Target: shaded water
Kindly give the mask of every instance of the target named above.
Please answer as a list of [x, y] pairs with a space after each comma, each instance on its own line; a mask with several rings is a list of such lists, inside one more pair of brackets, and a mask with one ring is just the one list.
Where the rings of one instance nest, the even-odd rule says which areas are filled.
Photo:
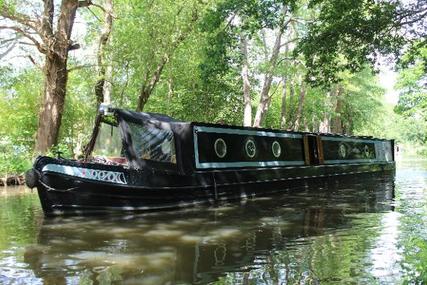
[[421, 284], [427, 281], [427, 161], [414, 160], [399, 163], [396, 177], [353, 177], [305, 186], [282, 194], [214, 207], [200, 207], [178, 211], [128, 216], [44, 218], [35, 192], [21, 188], [0, 189], [0, 284], [252, 284], [397, 284], [406, 283]]

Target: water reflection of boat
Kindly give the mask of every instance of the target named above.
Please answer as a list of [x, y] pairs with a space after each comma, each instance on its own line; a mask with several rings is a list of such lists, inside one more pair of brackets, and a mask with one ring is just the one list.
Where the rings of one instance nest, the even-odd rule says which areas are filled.
[[180, 122], [163, 115], [132, 112], [108, 107], [102, 109], [98, 116], [91, 141], [86, 150], [85, 159], [77, 161], [59, 158], [37, 157], [33, 169], [27, 172], [26, 179], [28, 187], [37, 187], [44, 213], [51, 214], [66, 212], [121, 211], [148, 210], [177, 207], [257, 196], [301, 184], [303, 180], [318, 179], [339, 175], [351, 175], [370, 172], [394, 171], [393, 141], [364, 137], [283, 131], [270, 129], [248, 128], [213, 124]]
[[360, 232], [360, 227], [353, 229], [354, 225], [362, 222], [358, 215], [389, 211], [394, 194], [393, 177], [370, 178], [366, 176], [352, 181], [351, 185], [341, 180], [333, 180], [314, 186], [310, 185], [274, 198], [258, 198], [241, 206], [230, 204], [215, 208], [194, 208], [185, 210], [126, 216], [94, 217], [90, 219], [79, 217], [61, 218], [61, 224], [55, 219], [45, 219], [38, 238], [38, 244], [28, 248], [24, 258], [37, 277], [55, 284], [78, 283], [85, 279], [101, 283], [101, 280], [120, 281], [127, 284], [205, 284], [223, 278], [230, 280], [227, 284], [248, 284], [244, 280], [260, 278], [279, 280], [278, 284], [294, 284], [298, 278], [323, 278], [319, 272], [333, 270], [334, 274], [354, 274], [351, 268], [340, 268], [340, 266], [360, 266], [356, 262], [364, 262], [363, 256], [376, 232], [379, 217], [374, 215], [367, 220], [374, 225], [366, 225], [366, 231]]

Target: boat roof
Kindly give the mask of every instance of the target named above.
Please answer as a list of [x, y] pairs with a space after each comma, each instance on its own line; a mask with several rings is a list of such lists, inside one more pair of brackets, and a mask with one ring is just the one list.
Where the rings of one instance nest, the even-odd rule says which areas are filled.
[[[184, 124], [188, 127], [191, 125], [215, 127], [218, 128], [241, 129], [261, 131], [271, 132], [290, 133], [295, 133], [305, 135], [315, 135], [330, 136], [348, 138], [352, 138], [376, 140], [384, 140], [384, 139], [372, 137], [373, 136], [359, 136], [353, 135], [332, 133], [312, 132], [295, 131], [279, 129], [266, 128], [248, 127], [224, 124], [209, 123], [199, 122], [187, 122], [178, 120], [167, 115], [151, 112], [138, 112], [124, 109], [116, 108], [109, 108], [109, 112], [113, 112], [116, 116], [128, 121], [132, 121], [136, 123], [143, 124], [149, 124], [157, 126], [155, 127], [170, 129], [176, 133], [181, 131]], [[175, 128], [175, 126], [179, 126], [179, 129]]]
[[175, 123], [182, 122], [169, 116], [163, 114], [148, 112], [139, 112], [122, 109], [116, 108], [114, 108], [113, 111], [115, 114], [126, 119], [134, 121], [155, 121], [171, 123]]

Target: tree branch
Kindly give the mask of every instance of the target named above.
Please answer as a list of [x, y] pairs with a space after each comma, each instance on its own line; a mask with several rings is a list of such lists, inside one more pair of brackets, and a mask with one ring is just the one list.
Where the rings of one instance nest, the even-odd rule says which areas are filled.
[[295, 17], [291, 19], [291, 22], [302, 24], [306, 24], [308, 22], [313, 22], [313, 20], [308, 20], [300, 18]]
[[93, 6], [98, 8], [104, 12], [105, 13], [106, 13], [106, 9], [102, 6], [98, 4], [94, 3], [90, 0], [81, 0], [80, 2], [79, 0], [78, 6], [79, 8]]
[[300, 37], [296, 37], [292, 39], [288, 41], [287, 41], [284, 43], [279, 46], [282, 47], [294, 42], [295, 42], [301, 39]]
[[45, 54], [47, 52], [45, 48], [43, 45], [27, 32], [20, 28], [21, 27], [11, 26], [0, 26], [0, 29], [6, 29], [13, 30], [25, 37], [32, 41], [36, 47], [40, 52]]
[[410, 25], [419, 21], [423, 19], [427, 16], [427, 11], [417, 17], [410, 20], [405, 21], [401, 22], [400, 21], [400, 25]]
[[9, 54], [10, 50], [11, 52], [16, 45], [18, 43], [15, 41], [16, 42], [12, 42], [8, 48], [4, 52], [0, 54], [0, 60], [8, 54]]
[[22, 39], [22, 35], [18, 35], [14, 38], [12, 38], [1, 40], [0, 41], [0, 45], [3, 45], [8, 43], [11, 42], [19, 40], [21, 37]]
[[79, 8], [82, 7], [87, 7], [93, 4], [91, 0], [82, 0], [78, 2], [78, 6]]
[[77, 70], [78, 70], [86, 68], [95, 67], [98, 65], [89, 64], [91, 65], [80, 65], [69, 68], [68, 67], [68, 72], [71, 72]]
[[87, 8], [94, 17], [100, 22], [102, 22], [102, 21], [88, 6]]
[[69, 41], [71, 36], [72, 26], [73, 28], [76, 12], [80, 1], [72, 1], [63, 1], [60, 8], [60, 12], [57, 21], [57, 29], [55, 33], [55, 37], [57, 41], [64, 43]]
[[79, 43], [71, 42], [70, 43], [68, 47], [68, 51], [79, 49], [81, 47]]
[[413, 9], [408, 10], [408, 8], [404, 9], [400, 12], [399, 12], [394, 15], [399, 16], [395, 19], [398, 21], [403, 20], [405, 18], [416, 15], [416, 14], [423, 13], [426, 11], [427, 11], [427, 6], [423, 8], [418, 10], [411, 10]]
[[44, 0], [44, 8], [42, 17], [41, 22], [41, 32], [45, 37], [49, 37], [53, 35], [53, 25], [54, 9], [54, 5], [53, 0]]
[[35, 46], [34, 43], [31, 42], [21, 41], [16, 42], [22, 45]]
[[27, 56], [32, 63], [39, 69], [42, 71], [43, 71], [43, 67], [38, 64], [31, 55], [29, 55]]
[[0, 5], [0, 16], [11, 20], [28, 27], [38, 32], [37, 25], [36, 21], [32, 20], [28, 16], [15, 11], [13, 13], [10, 8], [10, 7], [7, 6], [3, 4], [4, 5]]
[[90, 5], [96, 7], [100, 9], [105, 13], [107, 12], [105, 8], [102, 6], [98, 4], [94, 3], [93, 3]]

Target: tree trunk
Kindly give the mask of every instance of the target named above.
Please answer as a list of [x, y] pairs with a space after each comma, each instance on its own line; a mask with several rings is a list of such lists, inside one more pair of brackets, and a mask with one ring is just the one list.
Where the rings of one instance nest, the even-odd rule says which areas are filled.
[[55, 54], [52, 59], [46, 56], [46, 61], [44, 69], [45, 76], [43, 105], [39, 117], [39, 123], [37, 133], [37, 137], [35, 150], [39, 153], [44, 153], [53, 145], [57, 144], [58, 137], [64, 108], [68, 72], [66, 68], [66, 57], [65, 61]]
[[310, 131], [309, 126], [307, 121], [308, 121], [306, 117], [303, 118], [304, 131], [309, 132]]
[[142, 112], [147, 102], [150, 95], [151, 95], [151, 91], [149, 91], [149, 89], [142, 87], [141, 86], [140, 92], [137, 103], [136, 111], [138, 112]]
[[[169, 62], [170, 58], [179, 46], [189, 35], [192, 31], [198, 18], [197, 14], [193, 14], [190, 25], [178, 35], [177, 35], [176, 39], [172, 42], [170, 47], [167, 52], [164, 53], [150, 79], [148, 83], [147, 81], [150, 75], [149, 72], [145, 73], [141, 86], [138, 97], [136, 111], [138, 112], [142, 112], [149, 98], [160, 79], [163, 70], [166, 64]], [[177, 15], [182, 11], [180, 9]]]
[[137, 103], [136, 111], [138, 112], [142, 112], [152, 92], [159, 81], [163, 70], [166, 64], [169, 60], [169, 55], [165, 54], [163, 58], [161, 60], [150, 80], [148, 84], [143, 83], [140, 90]]
[[293, 123], [295, 120], [295, 113], [293, 112], [295, 108], [295, 103], [294, 105], [295, 97], [295, 90], [294, 83], [291, 77], [288, 79], [289, 91], [289, 98], [288, 103], [289, 117], [288, 115], [289, 119], [287, 125], [288, 125], [286, 129], [288, 130], [292, 130], [294, 128]]
[[102, 103], [107, 103], [107, 104], [111, 102], [111, 97], [112, 87], [111, 83], [112, 73], [112, 68], [111, 63], [107, 65], [106, 60], [105, 50], [111, 34], [113, 21], [113, 7], [112, 0], [106, 0], [104, 8], [104, 25], [101, 34], [98, 47], [97, 59], [98, 63], [98, 79], [95, 86], [95, 93], [97, 100], [98, 105]]
[[[319, 123], [319, 130], [317, 130], [321, 133], [329, 133], [331, 132], [330, 125], [330, 117], [331, 119], [330, 111], [326, 111], [326, 107], [325, 110], [323, 113], [323, 117], [321, 121]], [[327, 92], [325, 97], [325, 101], [329, 101], [331, 97], [331, 92]]]
[[317, 119], [314, 113], [312, 115], [311, 125], [311, 129], [309, 129], [309, 131], [314, 132], [319, 132], [320, 127], [320, 123]]
[[329, 133], [331, 131], [330, 128], [330, 120], [326, 111], [324, 114], [323, 120], [320, 123], [319, 128], [319, 132], [324, 133]]
[[[286, 104], [287, 98], [287, 82], [288, 80], [287, 67], [285, 67], [284, 75], [282, 79], [283, 86], [281, 87], [283, 88], [281, 102], [281, 111], [280, 122], [280, 126], [282, 129], [286, 128], [286, 118], [287, 108]], [[284, 54], [286, 58], [288, 56], [289, 46], [287, 43], [285, 46], [285, 50]]]
[[174, 94], [174, 81], [172, 77], [171, 77], [167, 80], [168, 90], [168, 102], [169, 100], [168, 104], [171, 101]]
[[304, 83], [302, 83], [300, 89], [301, 87], [300, 91], [298, 105], [295, 121], [294, 126], [294, 130], [299, 130], [301, 117], [302, 117], [302, 113], [305, 96], [306, 91], [305, 88]]
[[242, 35], [241, 38], [241, 51], [243, 59], [242, 62], [242, 66], [241, 75], [243, 83], [243, 95], [244, 109], [244, 113], [243, 126], [252, 126], [252, 108], [250, 92], [250, 88], [251, 88], [249, 79], [249, 75], [248, 52], [248, 42], [246, 36]]
[[331, 132], [339, 134], [343, 134], [343, 124], [341, 116], [342, 116], [342, 102], [341, 98], [342, 92], [343, 91], [341, 86], [338, 86], [334, 93], [335, 93], [335, 97], [336, 103], [334, 113], [334, 117], [331, 123]]
[[261, 92], [259, 104], [257, 109], [253, 125], [255, 127], [260, 127], [263, 122], [264, 118], [270, 102], [271, 98], [269, 94], [270, 89], [273, 78], [273, 74], [276, 67], [281, 45], [281, 40], [283, 33], [283, 27], [281, 27], [277, 35], [269, 63], [269, 68], [267, 72], [264, 77], [264, 82], [263, 87]]
[[287, 128], [286, 127], [286, 123], [287, 105], [287, 76], [284, 76], [282, 81], [283, 83], [283, 87], [281, 105], [281, 109], [280, 126], [283, 129]]
[[[70, 38], [79, 2], [78, 0], [63, 0], [61, 4], [56, 33], [52, 34], [51, 30], [44, 31], [49, 37], [45, 38], [46, 44], [49, 48], [46, 52], [46, 59], [44, 69], [45, 78], [44, 85], [44, 94], [39, 119], [36, 142], [35, 151], [42, 154], [46, 153], [51, 146], [57, 144], [64, 107], [68, 74], [67, 66], [68, 54], [71, 45]], [[44, 8], [51, 14], [53, 11], [53, 7], [49, 7], [51, 3]]]
[[353, 120], [351, 116], [348, 116], [347, 121], [347, 126], [344, 131], [343, 133], [349, 135], [353, 135], [354, 126], [353, 125]]

